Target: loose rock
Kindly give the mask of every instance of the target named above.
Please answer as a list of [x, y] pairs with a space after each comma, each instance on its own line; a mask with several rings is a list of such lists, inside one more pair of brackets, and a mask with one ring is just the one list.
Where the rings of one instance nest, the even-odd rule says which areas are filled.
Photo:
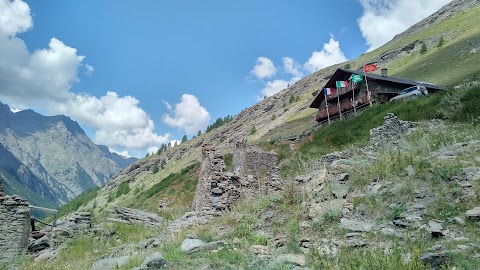
[[191, 239], [187, 238], [182, 242], [181, 247], [182, 252], [188, 254], [194, 250], [206, 245], [206, 243], [199, 239]]
[[123, 257], [113, 258], [108, 258], [99, 260], [94, 263], [90, 270], [113, 270], [126, 264], [130, 257], [126, 256], [121, 256]]
[[466, 212], [466, 217], [477, 221], [480, 221], [480, 207], [476, 207], [467, 211]]
[[167, 265], [167, 261], [163, 258], [163, 255], [159, 252], [155, 252], [146, 257], [144, 261], [141, 266], [141, 269], [146, 270], [151, 270], [160, 269], [165, 266]]
[[419, 260], [426, 264], [430, 264], [434, 269], [438, 269], [439, 268], [443, 265], [448, 263], [451, 259], [451, 257], [448, 253], [444, 251], [445, 252], [433, 253], [428, 253], [422, 254], [419, 258]]

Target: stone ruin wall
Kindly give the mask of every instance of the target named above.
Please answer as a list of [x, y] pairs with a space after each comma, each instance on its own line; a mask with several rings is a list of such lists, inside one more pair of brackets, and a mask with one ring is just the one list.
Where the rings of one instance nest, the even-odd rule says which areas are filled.
[[202, 156], [203, 160], [192, 208], [196, 211], [207, 210], [212, 210], [221, 211], [229, 209], [240, 197], [240, 183], [239, 178], [232, 173], [226, 171], [226, 167], [222, 156], [217, 154], [214, 148], [211, 144], [206, 144], [202, 146]]
[[30, 232], [30, 221], [31, 211], [26, 200], [24, 200], [18, 196], [14, 195], [15, 196], [6, 195], [1, 187], [1, 179], [0, 182], [0, 260], [7, 259], [23, 253], [27, 250], [28, 239]]
[[210, 210], [221, 211], [229, 209], [242, 197], [247, 197], [252, 195], [267, 194], [271, 192], [280, 190], [282, 185], [279, 175], [278, 160], [278, 154], [271, 152], [265, 152], [241, 142], [237, 144], [234, 151], [233, 164], [233, 172], [227, 172], [223, 157], [217, 153], [211, 144], [205, 144], [202, 148], [202, 155], [203, 159], [200, 174], [192, 207], [194, 211]]
[[240, 142], [235, 145], [233, 160], [233, 172], [241, 178], [243, 191], [246, 195], [261, 194], [267, 194], [281, 189], [282, 185], [280, 177], [280, 171], [278, 167], [279, 159], [278, 155], [274, 152], [266, 152], [253, 146], [249, 146], [244, 142]]
[[387, 113], [384, 117], [384, 124], [376, 128], [370, 129], [370, 144], [374, 146], [384, 146], [386, 145], [395, 146], [398, 144], [398, 140], [402, 134], [406, 134], [414, 129], [416, 125], [412, 122], [400, 120], [395, 114], [391, 113]]

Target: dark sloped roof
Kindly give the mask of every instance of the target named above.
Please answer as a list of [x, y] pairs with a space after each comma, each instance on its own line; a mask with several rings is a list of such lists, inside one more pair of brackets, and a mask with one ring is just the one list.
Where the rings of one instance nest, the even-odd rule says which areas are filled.
[[[431, 84], [423, 82], [402, 78], [390, 76], [383, 76], [379, 74], [371, 73], [366, 73], [365, 75], [363, 71], [357, 71], [338, 68], [329, 80], [321, 90], [324, 88], [336, 88], [336, 81], [345, 81], [349, 79], [352, 74], [362, 75], [366, 76], [368, 80], [381, 81], [385, 81], [397, 84], [401, 87], [406, 88], [410, 86], [419, 85], [425, 86], [428, 90], [433, 92], [440, 90], [446, 90], [445, 88]], [[310, 106], [312, 108], [318, 108], [323, 100], [324, 96], [323, 91], [320, 91]]]

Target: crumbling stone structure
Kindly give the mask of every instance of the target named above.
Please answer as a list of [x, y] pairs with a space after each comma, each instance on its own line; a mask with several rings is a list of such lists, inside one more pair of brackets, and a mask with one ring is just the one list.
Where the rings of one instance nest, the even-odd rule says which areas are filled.
[[389, 145], [397, 146], [397, 142], [401, 135], [407, 133], [415, 128], [415, 124], [411, 122], [399, 120], [397, 116], [392, 113], [388, 113], [384, 118], [384, 124], [376, 128], [370, 129], [370, 144], [374, 146]]
[[5, 195], [2, 188], [0, 192], [0, 260], [8, 259], [12, 257], [23, 253], [27, 250], [28, 238], [30, 234], [30, 223], [31, 211], [26, 200], [24, 200], [18, 196]]
[[4, 196], [5, 194], [2, 183], [2, 177], [0, 177], [0, 196]]
[[192, 208], [196, 211], [209, 210], [214, 210], [221, 211], [230, 209], [232, 205], [239, 200], [241, 185], [239, 177], [230, 172], [226, 172], [226, 167], [222, 156], [217, 154], [214, 148], [211, 144], [206, 144], [202, 146], [202, 156], [203, 160]]
[[203, 145], [202, 150], [203, 161], [201, 166], [201, 170], [192, 207], [196, 211], [222, 211], [231, 208], [241, 197], [245, 197], [253, 195], [267, 194], [271, 192], [281, 190], [282, 184], [279, 176], [278, 159], [278, 155], [273, 152], [265, 152], [252, 146], [247, 146], [245, 142], [236, 143], [233, 159], [233, 168], [234, 172], [227, 172], [225, 164], [222, 156], [216, 153], [214, 147], [210, 144]]
[[279, 157], [275, 152], [266, 152], [253, 146], [248, 146], [245, 141], [236, 143], [233, 158], [233, 172], [240, 177], [243, 191], [244, 191], [245, 195], [262, 194], [267, 194], [281, 189], [282, 185], [280, 177], [280, 171], [278, 167]]

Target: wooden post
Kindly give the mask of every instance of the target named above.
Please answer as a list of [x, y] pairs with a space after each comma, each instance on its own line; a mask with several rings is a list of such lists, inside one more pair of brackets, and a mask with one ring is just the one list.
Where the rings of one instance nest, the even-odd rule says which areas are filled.
[[340, 101], [339, 99], [340, 93], [340, 89], [342, 88], [338, 89], [337, 90], [337, 104], [339, 112], [340, 119], [344, 118], [343, 117], [341, 111]]
[[326, 101], [325, 107], [326, 107], [328, 122], [328, 124], [330, 124], [330, 120], [329, 113], [328, 105], [327, 96], [325, 92], [325, 89], [323, 89], [324, 94], [325, 98], [325, 103]]
[[371, 108], [372, 104], [369, 88], [368, 85], [368, 80], [366, 74], [365, 67], [365, 63], [363, 67], [364, 74], [366, 85], [367, 91], [367, 95], [370, 106]]
[[354, 91], [355, 89], [353, 87], [353, 82], [352, 85], [352, 92], [353, 96], [352, 99], [352, 103], [354, 111], [354, 115], [356, 115], [356, 105]]
[[47, 208], [30, 205], [29, 208], [32, 210], [40, 211], [40, 212], [52, 214], [54, 215], [54, 220], [52, 226], [53, 227], [51, 228], [56, 227], [57, 223], [58, 214], [58, 210], [54, 209]]

